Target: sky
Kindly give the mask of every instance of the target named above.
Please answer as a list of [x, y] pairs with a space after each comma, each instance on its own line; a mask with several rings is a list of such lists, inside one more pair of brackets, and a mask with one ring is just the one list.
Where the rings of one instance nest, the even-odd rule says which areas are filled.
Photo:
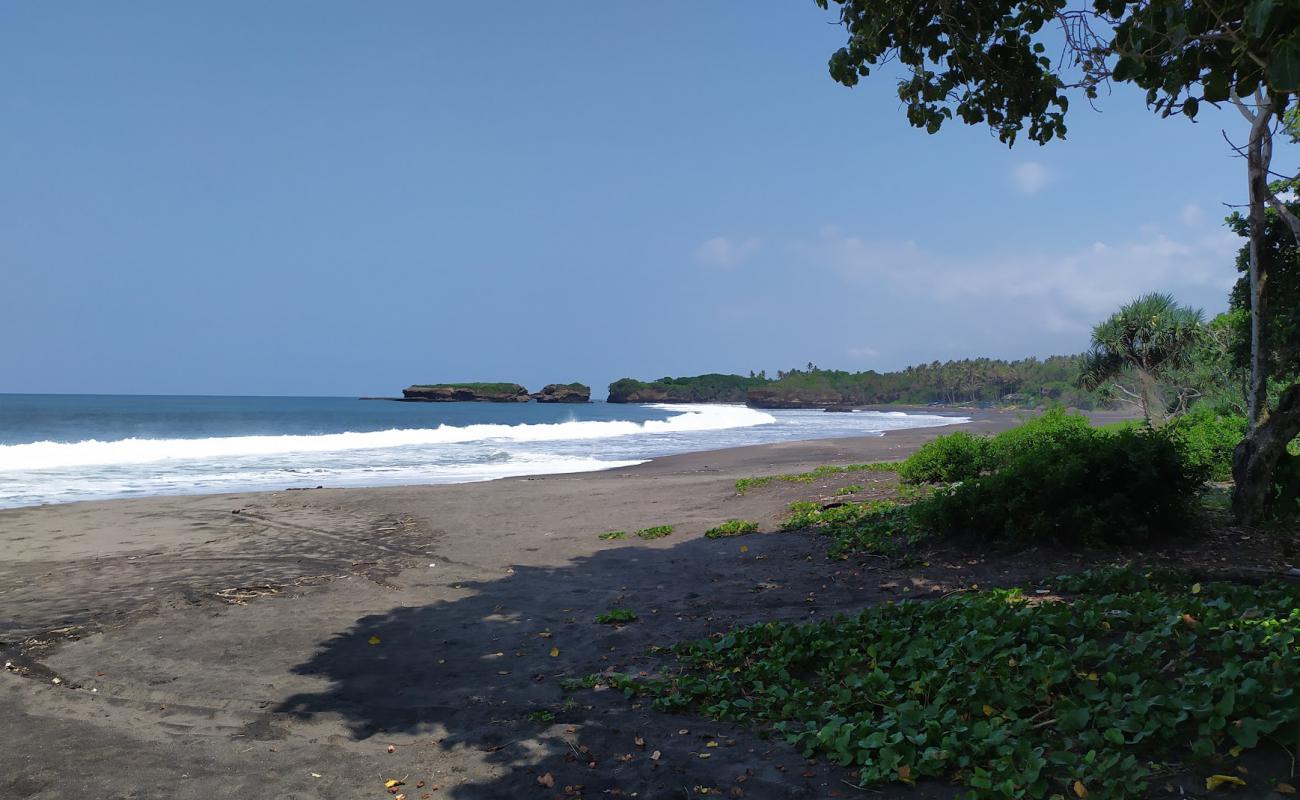
[[[1134, 90], [1116, 89], [1093, 109], [1076, 101], [1064, 143], [1002, 145], [985, 129], [950, 125], [934, 136], [908, 126], [888, 71], [849, 90], [828, 78], [826, 60], [845, 38], [831, 16], [807, 2], [495, 3], [226, 2], [34, 3], [0, 0], [0, 392], [318, 395], [387, 395], [415, 382], [504, 379], [530, 387], [581, 379], [598, 389], [617, 378], [786, 369], [807, 364], [858, 371], [957, 358], [1041, 356], [1085, 350], [1091, 326], [1140, 292], [1164, 290], [1212, 315], [1224, 309], [1238, 241], [1221, 226], [1228, 206], [1245, 202], [1245, 168], [1223, 139], [1242, 140], [1246, 123], [1233, 111], [1204, 108], [1197, 122], [1157, 118]], [[1275, 166], [1293, 167], [1292, 151], [1279, 150]]]

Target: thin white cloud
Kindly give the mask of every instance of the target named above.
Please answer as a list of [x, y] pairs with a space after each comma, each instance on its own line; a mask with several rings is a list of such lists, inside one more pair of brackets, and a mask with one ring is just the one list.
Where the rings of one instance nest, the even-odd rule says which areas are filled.
[[860, 360], [864, 360], [873, 359], [879, 357], [880, 351], [873, 347], [866, 345], [856, 347], [852, 347], [847, 350], [847, 354], [851, 359]]
[[759, 248], [760, 242], [757, 238], [734, 239], [720, 235], [704, 242], [696, 249], [695, 256], [699, 262], [715, 266], [729, 268], [739, 266], [755, 254]]
[[1018, 164], [1012, 171], [1012, 180], [1022, 193], [1029, 195], [1035, 195], [1050, 182], [1052, 176], [1047, 167], [1040, 163], [1031, 161]]
[[1198, 227], [1204, 224], [1205, 220], [1205, 213], [1197, 204], [1188, 204], [1179, 212], [1179, 219], [1182, 224], [1191, 227]]
[[1154, 230], [1120, 242], [1101, 242], [1056, 252], [1022, 251], [945, 256], [911, 241], [876, 241], [845, 234], [834, 228], [824, 228], [816, 240], [801, 248], [804, 259], [824, 266], [865, 297], [918, 309], [932, 332], [946, 331], [956, 337], [971, 337], [972, 345], [989, 327], [1085, 336], [1095, 323], [1137, 295], [1151, 291], [1170, 291], [1184, 303], [1206, 306], [1208, 311], [1222, 306], [1236, 277], [1233, 258], [1241, 240], [1226, 230], [1202, 231], [1193, 236], [1178, 239]]

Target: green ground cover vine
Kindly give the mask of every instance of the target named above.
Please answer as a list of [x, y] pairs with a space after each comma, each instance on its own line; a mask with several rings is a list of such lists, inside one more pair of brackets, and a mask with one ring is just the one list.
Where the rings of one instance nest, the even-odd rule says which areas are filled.
[[853, 464], [840, 466], [832, 465], [822, 465], [808, 472], [787, 474], [749, 477], [738, 479], [735, 483], [736, 492], [742, 495], [753, 489], [761, 488], [775, 481], [798, 483], [810, 483], [816, 480], [834, 475], [855, 472], [896, 472], [901, 462], [876, 462], [864, 464]]
[[751, 534], [758, 532], [759, 526], [757, 522], [749, 520], [731, 519], [706, 531], [704, 535], [708, 538], [721, 538]]
[[977, 798], [1047, 797], [1054, 794], [1119, 798], [1141, 797], [1167, 761], [1189, 758], [1230, 760], [1270, 738], [1295, 753], [1300, 722], [1300, 586], [1278, 583], [1255, 587], [1108, 571], [1060, 579], [1050, 589], [1072, 596], [1045, 598], [1015, 590], [997, 590], [873, 606], [855, 616], [802, 625], [772, 621], [676, 647], [677, 666], [664, 677], [644, 679], [615, 674], [595, 678], [632, 694], [650, 695], [657, 710], [695, 712], [769, 731], [814, 754], [857, 769], [863, 787], [939, 778], [965, 786]]
[[674, 525], [660, 525], [639, 530], [634, 533], [638, 537], [647, 540], [651, 540], [665, 537], [674, 532]]

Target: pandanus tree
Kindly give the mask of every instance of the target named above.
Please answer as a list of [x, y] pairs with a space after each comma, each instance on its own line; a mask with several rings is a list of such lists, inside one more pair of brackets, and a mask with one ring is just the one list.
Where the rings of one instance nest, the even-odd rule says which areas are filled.
[[1169, 372], [1187, 367], [1204, 333], [1204, 319], [1201, 311], [1178, 305], [1170, 294], [1150, 293], [1132, 301], [1093, 329], [1091, 350], [1085, 355], [1080, 383], [1087, 389], [1096, 389], [1109, 384], [1117, 386], [1120, 378], [1130, 372], [1135, 376], [1139, 389], [1138, 397], [1147, 420], [1154, 428], [1163, 425], [1168, 417], [1167, 403], [1160, 389], [1161, 378]]

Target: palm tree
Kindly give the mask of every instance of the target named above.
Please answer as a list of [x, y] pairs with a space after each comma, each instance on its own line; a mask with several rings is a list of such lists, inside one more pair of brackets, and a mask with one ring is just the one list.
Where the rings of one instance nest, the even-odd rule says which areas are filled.
[[1204, 334], [1203, 311], [1178, 305], [1170, 294], [1151, 293], [1140, 297], [1126, 305], [1108, 319], [1094, 327], [1090, 351], [1085, 356], [1080, 383], [1089, 390], [1112, 382], [1130, 368], [1136, 374], [1140, 392], [1138, 396], [1148, 423], [1155, 427], [1163, 425], [1167, 418], [1167, 406], [1159, 388], [1159, 377], [1166, 371], [1187, 366], [1196, 344]]

